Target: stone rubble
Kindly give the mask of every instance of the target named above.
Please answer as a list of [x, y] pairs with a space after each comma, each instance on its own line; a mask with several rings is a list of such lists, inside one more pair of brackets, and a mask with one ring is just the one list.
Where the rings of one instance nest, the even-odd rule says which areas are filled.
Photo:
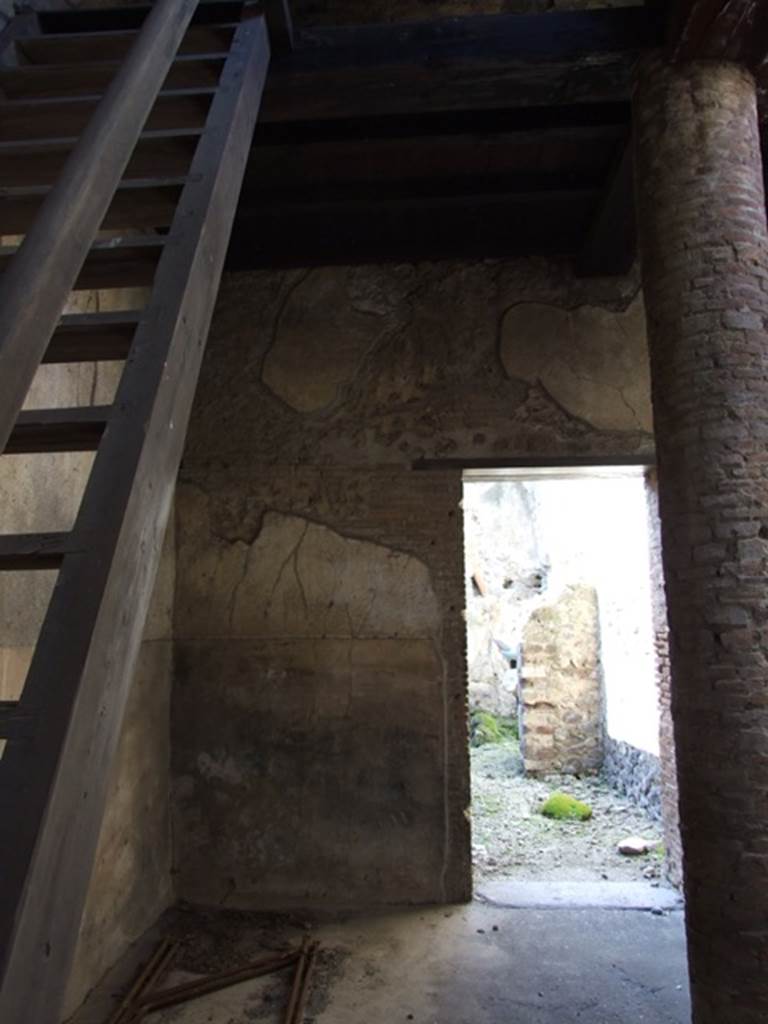
[[[634, 806], [598, 777], [561, 775], [538, 778], [524, 777], [518, 742], [509, 741], [471, 749], [473, 859], [476, 882], [494, 878], [513, 877], [518, 880], [599, 881], [660, 881], [664, 874], [660, 826], [641, 809]], [[543, 802], [553, 791], [562, 791], [589, 804], [594, 811], [589, 821], [559, 821], [545, 818], [538, 812]], [[642, 834], [652, 851], [636, 857], [621, 856], [617, 845], [630, 834]]]
[[617, 846], [617, 850], [621, 855], [634, 857], [641, 856], [652, 851], [657, 844], [655, 841], [649, 841], [641, 836], [636, 835], [632, 835], [620, 841]]

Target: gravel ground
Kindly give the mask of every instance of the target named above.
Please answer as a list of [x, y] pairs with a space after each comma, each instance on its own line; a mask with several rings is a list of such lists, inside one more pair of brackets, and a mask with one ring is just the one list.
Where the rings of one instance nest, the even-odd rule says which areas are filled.
[[[476, 881], [511, 876], [518, 880], [597, 881], [601, 880], [622, 881], [656, 880], [662, 877], [663, 859], [660, 851], [636, 857], [623, 856], [617, 852], [617, 843], [631, 835], [639, 835], [650, 841], [661, 843], [660, 825], [599, 778], [562, 775], [534, 779], [524, 777], [518, 742], [485, 745], [471, 750], [473, 858]], [[537, 812], [541, 804], [554, 791], [565, 792], [589, 804], [593, 810], [593, 817], [586, 822], [549, 820]]]

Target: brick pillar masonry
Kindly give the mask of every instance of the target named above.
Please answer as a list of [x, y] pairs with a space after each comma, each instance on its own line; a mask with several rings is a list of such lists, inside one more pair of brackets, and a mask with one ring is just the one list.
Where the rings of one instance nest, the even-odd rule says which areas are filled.
[[656, 678], [659, 700], [659, 724], [662, 826], [666, 851], [665, 867], [668, 880], [679, 889], [682, 884], [682, 854], [679, 827], [679, 814], [677, 772], [671, 705], [671, 682], [669, 660], [669, 636], [661, 550], [661, 539], [658, 506], [658, 481], [655, 469], [646, 472], [646, 497], [648, 513], [650, 570], [651, 574], [651, 596]]
[[768, 245], [754, 82], [747, 72], [729, 63], [697, 62], [671, 67], [652, 56], [640, 68], [635, 100], [638, 207], [658, 455], [663, 552], [668, 604], [673, 713], [677, 754], [694, 1024], [764, 1024], [768, 1017], [768, 627]]

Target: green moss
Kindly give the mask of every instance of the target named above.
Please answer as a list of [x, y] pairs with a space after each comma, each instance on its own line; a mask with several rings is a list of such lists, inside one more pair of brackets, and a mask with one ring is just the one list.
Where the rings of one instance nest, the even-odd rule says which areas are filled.
[[542, 815], [558, 820], [587, 820], [592, 817], [592, 807], [564, 793], [555, 792], [549, 796], [539, 810]]
[[474, 747], [490, 744], [507, 742], [518, 738], [517, 720], [494, 715], [490, 712], [477, 707], [470, 712], [470, 743]]

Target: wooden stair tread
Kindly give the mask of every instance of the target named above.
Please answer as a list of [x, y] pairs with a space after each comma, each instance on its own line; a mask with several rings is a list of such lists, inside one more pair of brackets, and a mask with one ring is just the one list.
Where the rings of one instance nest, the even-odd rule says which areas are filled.
[[[149, 229], [170, 226], [186, 177], [161, 179], [123, 179], [111, 202], [102, 224], [104, 230]], [[29, 230], [50, 188], [43, 185], [0, 187], [0, 223], [9, 235], [23, 235]]]
[[67, 532], [51, 532], [47, 533], [33, 533], [10, 535], [0, 535], [0, 571], [54, 570], [59, 568], [71, 542], [71, 534]]
[[[56, 181], [77, 139], [69, 137], [0, 142], [0, 188], [37, 185], [50, 186]], [[175, 178], [184, 176], [187, 172], [201, 135], [200, 127], [176, 130], [144, 132], [140, 137], [126, 170], [125, 180], [147, 179], [156, 176]]]
[[[0, 93], [9, 101], [24, 99], [50, 99], [100, 94], [104, 92], [121, 66], [121, 61], [116, 60], [77, 64], [21, 65], [13, 67], [0, 67]], [[164, 85], [164, 91], [216, 86], [226, 58], [226, 53], [179, 55], [172, 65]]]
[[124, 311], [66, 314], [61, 319], [56, 332], [96, 332], [117, 327], [135, 328], [141, 319], [143, 314], [141, 310], [126, 310]]
[[[0, 114], [12, 113], [16, 111], [23, 111], [32, 115], [36, 112], [51, 109], [59, 111], [98, 103], [100, 96], [96, 94], [87, 94], [82, 96], [70, 97], [62, 97], [58, 96], [41, 98], [11, 99], [4, 101], [0, 107]], [[217, 90], [213, 87], [178, 89], [162, 90], [158, 95], [158, 101], [179, 98], [214, 95]]]
[[[0, 140], [0, 157], [27, 155], [31, 156], [60, 149], [69, 150], [77, 141], [77, 136], [71, 135], [52, 135], [47, 137], [15, 140]], [[144, 130], [139, 137], [138, 145], [188, 139], [199, 139], [202, 133], [202, 129], [192, 128], [168, 128]]]
[[[100, 63], [106, 60], [120, 60], [125, 57], [138, 34], [137, 30], [114, 30], [98, 32], [63, 33], [26, 37], [17, 41], [16, 46], [25, 60], [34, 65], [94, 62]], [[202, 54], [228, 51], [234, 34], [234, 26], [229, 24], [215, 25], [193, 25], [187, 31], [178, 51], [179, 55]]]
[[[132, 4], [117, 4], [107, 7], [98, 6], [42, 10], [38, 15], [41, 31], [46, 34], [55, 33], [66, 33], [97, 30], [102, 31], [124, 28], [139, 29], [152, 8], [150, 3]], [[238, 21], [243, 11], [243, 0], [202, 0], [197, 6], [192, 17], [191, 26], [214, 25]]]
[[24, 739], [31, 735], [35, 719], [31, 714], [22, 710], [19, 701], [1, 700], [0, 705], [0, 741], [11, 739]]
[[19, 416], [5, 449], [5, 454], [25, 454], [51, 452], [93, 451], [97, 448], [107, 423], [111, 406], [86, 406], [72, 408], [25, 410]]
[[[161, 96], [147, 122], [145, 97], [155, 96], [196, 0], [157, 0], [128, 67], [133, 88], [124, 90], [90, 130], [50, 204], [22, 249], [0, 250], [0, 270], [17, 260], [2, 282], [10, 342], [4, 344], [3, 376], [8, 401], [2, 436], [8, 453], [97, 450], [71, 539], [44, 535], [0, 538], [0, 564], [13, 568], [61, 565], [19, 702], [0, 717], [0, 738], [10, 735], [1, 759], [0, 872], [4, 882], [0, 907], [0, 944], [3, 948], [0, 1018], [37, 1024], [59, 1020], [108, 795], [108, 782], [162, 547], [197, 382], [269, 62], [269, 42], [263, 13], [239, 23], [216, 94], [200, 105], [207, 125], [197, 145], [169, 235], [119, 237], [88, 247], [114, 191], [123, 177], [129, 152], [112, 144], [108, 116], [123, 114], [130, 128], [121, 134], [133, 146], [143, 122], [151, 129], [202, 127], [202, 120], [158, 120]], [[54, 349], [79, 338], [93, 344], [116, 332], [126, 338], [136, 335], [112, 406], [17, 411], [51, 335]], [[3, 139], [14, 140], [8, 129], [34, 107], [36, 126], [24, 130], [23, 139], [64, 139], [79, 133], [78, 116], [62, 117], [69, 109], [79, 116], [92, 100], [11, 101], [0, 109]], [[105, 288], [154, 283], [150, 315], [135, 310], [123, 316], [88, 314], [59, 317], [82, 262], [76, 288]], [[17, 200], [40, 198], [40, 187], [8, 196]], [[102, 163], [113, 157], [109, 172], [95, 174]], [[84, 183], [100, 192], [89, 203]], [[75, 535], [80, 546], [76, 552], [67, 546]], [[163, 41], [175, 31], [173, 47]]]
[[[108, 288], [139, 287], [151, 284], [166, 239], [166, 237], [125, 239], [117, 242], [106, 242], [98, 243], [92, 247], [77, 280], [76, 290], [84, 290]], [[0, 252], [0, 272], [6, 268], [16, 251], [16, 247], [1, 247]]]
[[[159, 176], [155, 178], [125, 178], [120, 182], [119, 189], [137, 192], [159, 188], [180, 187], [184, 185], [188, 179], [184, 176]], [[45, 184], [26, 184], [10, 186], [0, 186], [0, 199], [13, 199], [43, 197], [50, 191], [52, 186]]]
[[44, 359], [44, 363], [59, 363], [122, 360], [127, 357], [136, 328], [142, 316], [141, 310], [114, 313], [80, 314], [63, 317], [52, 338]]
[[[66, 136], [77, 136], [83, 130], [99, 104], [101, 97], [96, 95], [73, 97], [39, 99], [10, 100], [0, 104], [0, 140], [12, 142], [52, 137], [57, 133]], [[148, 130], [180, 128], [203, 128], [216, 88], [166, 90], [159, 94], [146, 123]]]

